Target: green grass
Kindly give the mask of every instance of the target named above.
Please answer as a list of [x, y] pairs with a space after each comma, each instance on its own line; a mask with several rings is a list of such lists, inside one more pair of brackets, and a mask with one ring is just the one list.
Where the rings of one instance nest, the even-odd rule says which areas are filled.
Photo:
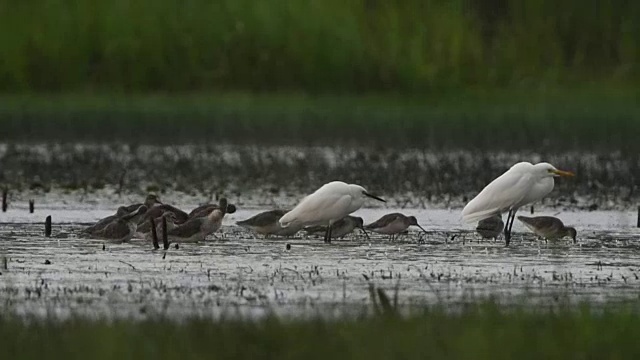
[[336, 320], [319, 319], [285, 320], [272, 317], [260, 320], [215, 320], [194, 319], [176, 322], [164, 319], [146, 320], [139, 322], [124, 320], [111, 321], [76, 319], [62, 321], [46, 320], [24, 321], [5, 316], [0, 316], [0, 356], [4, 359], [202, 359], [206, 358], [263, 359], [413, 359], [436, 358], [465, 359], [608, 359], [637, 358], [640, 353], [640, 314], [632, 308], [620, 307], [597, 310], [588, 307], [547, 310], [528, 310], [524, 308], [505, 310], [490, 302], [472, 305], [459, 312], [449, 312], [438, 307], [410, 316], [379, 315]]
[[581, 0], [499, 1], [447, 0], [356, 0], [350, 1], [208, 0], [29, 0], [0, 2], [0, 91], [134, 91], [262, 91], [353, 92], [373, 91], [430, 92], [476, 86], [487, 88], [536, 88], [558, 85], [638, 86], [640, 78], [640, 3], [633, 1], [595, 1], [587, 3]]
[[444, 93], [436, 96], [412, 95], [309, 96], [293, 93], [254, 95], [243, 93], [214, 93], [142, 95], [108, 94], [28, 95], [0, 96], [0, 141], [118, 141], [150, 143], [221, 142], [260, 144], [351, 144], [429, 148], [456, 148], [496, 150], [612, 150], [635, 151], [640, 149], [636, 134], [640, 133], [640, 109], [637, 90], [566, 89], [562, 91], [473, 91]]

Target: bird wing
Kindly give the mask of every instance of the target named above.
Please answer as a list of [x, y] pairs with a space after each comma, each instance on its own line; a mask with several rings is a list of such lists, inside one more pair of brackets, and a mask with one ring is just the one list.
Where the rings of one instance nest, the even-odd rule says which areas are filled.
[[204, 218], [193, 218], [178, 226], [170, 230], [167, 230], [167, 235], [171, 236], [182, 237], [190, 237], [194, 235], [199, 232], [201, 228], [202, 222]]
[[339, 194], [317, 194], [315, 193], [306, 197], [292, 210], [281, 217], [280, 222], [281, 226], [286, 227], [294, 223], [306, 225], [316, 225], [325, 224], [329, 221], [344, 216], [349, 209], [352, 199], [351, 195]]
[[257, 226], [260, 227], [267, 226], [273, 224], [281, 218], [286, 212], [285, 210], [272, 210], [257, 214], [250, 218], [243, 221], [239, 221], [238, 224], [241, 225]]
[[369, 224], [364, 227], [367, 229], [375, 229], [384, 227], [396, 220], [402, 214], [396, 213], [390, 213], [392, 214], [387, 214], [383, 216], [379, 219], [374, 222]]
[[464, 221], [468, 223], [475, 222], [501, 213], [510, 209], [524, 199], [530, 190], [532, 183], [532, 176], [526, 172], [507, 171], [489, 184], [473, 199], [465, 206], [462, 213]]
[[130, 230], [127, 223], [122, 221], [116, 221], [109, 224], [103, 229], [96, 234], [97, 236], [106, 238], [115, 239], [119, 239], [128, 235]]

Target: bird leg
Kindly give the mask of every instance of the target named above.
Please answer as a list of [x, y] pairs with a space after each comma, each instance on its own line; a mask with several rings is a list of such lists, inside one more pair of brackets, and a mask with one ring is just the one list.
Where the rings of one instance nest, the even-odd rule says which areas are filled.
[[327, 243], [331, 243], [331, 238], [332, 226], [330, 223], [327, 227], [325, 234], [324, 242]]
[[511, 228], [513, 224], [513, 221], [515, 217], [515, 212], [511, 209], [508, 214], [507, 220], [505, 226], [504, 231], [506, 246], [509, 246], [511, 237]]

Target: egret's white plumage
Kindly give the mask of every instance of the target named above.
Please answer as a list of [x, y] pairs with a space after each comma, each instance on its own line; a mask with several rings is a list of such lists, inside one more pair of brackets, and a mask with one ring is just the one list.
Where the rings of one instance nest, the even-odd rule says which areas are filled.
[[553, 176], [573, 176], [573, 173], [559, 170], [549, 163], [539, 163], [534, 165], [527, 162], [521, 162], [513, 165], [510, 169], [487, 185], [479, 194], [466, 205], [462, 212], [462, 217], [465, 222], [477, 222], [495, 215], [499, 215], [505, 212], [509, 212], [505, 229], [505, 238], [508, 246], [510, 238], [511, 227], [518, 208], [541, 199], [551, 192], [554, 186]]
[[280, 225], [284, 228], [291, 226], [303, 226], [328, 225], [325, 237], [325, 241], [330, 241], [331, 229], [333, 223], [341, 219], [362, 207], [366, 197], [370, 197], [380, 201], [386, 201], [378, 197], [370, 194], [361, 186], [354, 184], [348, 184], [338, 181], [334, 181], [324, 185], [313, 193], [307, 196], [294, 208], [279, 219]]

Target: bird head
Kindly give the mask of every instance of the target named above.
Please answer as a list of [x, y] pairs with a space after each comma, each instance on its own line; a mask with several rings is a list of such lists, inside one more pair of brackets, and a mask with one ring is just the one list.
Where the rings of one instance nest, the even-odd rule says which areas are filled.
[[567, 227], [565, 228], [566, 234], [565, 236], [568, 236], [572, 238], [574, 243], [576, 243], [577, 233], [576, 229], [572, 227]]
[[535, 165], [536, 168], [540, 173], [543, 177], [559, 177], [557, 176], [571, 177], [575, 176], [575, 174], [571, 172], [557, 169], [552, 165], [548, 163], [544, 162], [543, 163], [539, 163]]
[[416, 226], [420, 228], [424, 233], [428, 233], [427, 232], [422, 226], [418, 224], [417, 219], [415, 216], [410, 216], [408, 217], [409, 223], [409, 225]]
[[382, 202], [386, 202], [387, 201], [383, 199], [366, 191], [367, 190], [358, 185], [354, 185], [357, 187], [355, 189], [357, 194], [358, 193], [362, 196], [368, 197]]
[[229, 214], [232, 214], [236, 212], [236, 210], [237, 210], [235, 205], [233, 204], [228, 204], [227, 206], [227, 210], [225, 211]]

